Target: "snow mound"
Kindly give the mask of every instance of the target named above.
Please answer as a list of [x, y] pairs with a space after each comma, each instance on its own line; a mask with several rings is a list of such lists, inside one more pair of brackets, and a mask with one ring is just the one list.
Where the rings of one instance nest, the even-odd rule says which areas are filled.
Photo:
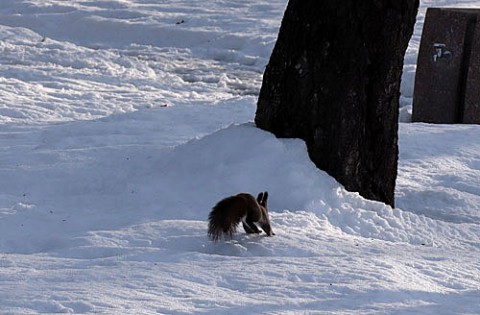
[[[336, 231], [351, 236], [393, 242], [404, 242], [416, 245], [440, 246], [479, 238], [470, 231], [475, 227], [467, 222], [457, 228], [441, 221], [400, 209], [393, 209], [381, 203], [366, 200], [357, 194], [349, 192], [324, 172], [317, 169], [309, 159], [304, 142], [296, 139], [278, 139], [271, 134], [257, 129], [251, 124], [233, 125], [205, 136], [174, 147], [155, 148], [150, 145], [115, 145], [115, 141], [103, 136], [102, 141], [111, 142], [110, 146], [95, 145], [95, 138], [86, 135], [101, 133], [105, 126], [93, 126], [75, 133], [74, 140], [65, 142], [68, 136], [60, 125], [54, 134], [62, 134], [63, 143], [54, 139], [39, 147], [33, 155], [44, 156], [48, 163], [22, 172], [37, 179], [42, 178], [42, 189], [32, 193], [27, 192], [21, 201], [4, 198], [5, 204], [15, 202], [3, 210], [4, 220], [0, 222], [4, 231], [11, 230], [1, 242], [4, 251], [39, 252], [68, 246], [68, 237], [81, 236], [101, 226], [115, 228], [151, 220], [186, 220], [205, 221], [212, 206], [220, 199], [241, 192], [256, 194], [262, 190], [270, 193], [269, 207], [278, 239], [294, 230], [302, 234], [318, 234], [323, 230]], [[25, 238], [17, 238], [14, 232], [19, 226], [27, 233]], [[116, 133], [115, 138], [126, 144], [123, 134]], [[72, 144], [90, 143], [89, 148]], [[119, 217], [117, 209], [126, 208]], [[40, 222], [44, 229], [34, 228]], [[57, 233], [46, 233], [47, 229]]]

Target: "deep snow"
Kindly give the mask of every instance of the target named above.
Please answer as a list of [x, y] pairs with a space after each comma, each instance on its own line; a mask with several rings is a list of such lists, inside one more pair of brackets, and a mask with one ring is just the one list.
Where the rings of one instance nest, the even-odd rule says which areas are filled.
[[[475, 125], [434, 125], [409, 123], [416, 58], [426, 6], [478, 6], [480, 1], [423, 1], [406, 59], [402, 86], [399, 172], [396, 195], [397, 209], [363, 199], [358, 194], [345, 191], [335, 180], [313, 166], [300, 139], [279, 139], [255, 128], [252, 122], [263, 70], [273, 46], [287, 0], [198, 1], [184, 0], [105, 1], [1, 0], [0, 15], [0, 314], [76, 313], [137, 314], [480, 314], [480, 127]], [[268, 189], [270, 196], [270, 211], [275, 237], [251, 236], [239, 232], [231, 241], [213, 243], [206, 238], [208, 212], [220, 198], [243, 191], [255, 194]]]

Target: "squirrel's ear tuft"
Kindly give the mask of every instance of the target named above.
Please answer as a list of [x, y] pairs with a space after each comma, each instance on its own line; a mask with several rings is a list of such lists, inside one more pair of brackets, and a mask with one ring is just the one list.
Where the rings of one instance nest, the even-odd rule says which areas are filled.
[[265, 193], [261, 192], [257, 195], [257, 202], [260, 204], [262, 204], [264, 194]]
[[267, 205], [268, 197], [268, 193], [266, 190], [263, 194], [262, 203], [262, 204], [265, 208]]

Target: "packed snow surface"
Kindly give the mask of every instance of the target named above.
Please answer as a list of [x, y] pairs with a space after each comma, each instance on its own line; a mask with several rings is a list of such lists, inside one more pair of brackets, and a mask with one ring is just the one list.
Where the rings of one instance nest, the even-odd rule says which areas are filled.
[[[274, 44], [287, 0], [156, 0], [1, 0], [0, 11], [0, 314], [345, 314], [480, 314], [480, 127], [476, 125], [434, 125], [409, 123], [417, 55], [426, 6], [479, 7], [480, 1], [422, 1], [415, 32], [406, 55], [401, 96], [400, 152], [395, 209], [348, 191], [309, 161], [304, 143], [296, 139], [278, 139], [252, 124], [263, 71]], [[268, 190], [270, 215], [275, 236], [236, 234], [233, 239], [214, 243], [207, 239], [207, 217], [212, 206], [222, 198], [241, 192], [256, 193]]]

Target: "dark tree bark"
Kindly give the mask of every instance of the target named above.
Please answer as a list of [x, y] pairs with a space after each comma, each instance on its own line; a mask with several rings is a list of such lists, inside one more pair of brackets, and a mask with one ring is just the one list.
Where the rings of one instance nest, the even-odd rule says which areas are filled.
[[264, 74], [255, 120], [257, 127], [273, 132], [277, 137], [297, 137], [305, 140], [312, 160], [319, 168], [325, 170], [351, 191], [357, 191], [365, 197], [394, 206], [394, 191], [397, 172], [398, 148], [397, 142], [399, 94], [404, 55], [412, 34], [419, 2], [414, 0], [290, 0], [284, 16], [276, 44]]

